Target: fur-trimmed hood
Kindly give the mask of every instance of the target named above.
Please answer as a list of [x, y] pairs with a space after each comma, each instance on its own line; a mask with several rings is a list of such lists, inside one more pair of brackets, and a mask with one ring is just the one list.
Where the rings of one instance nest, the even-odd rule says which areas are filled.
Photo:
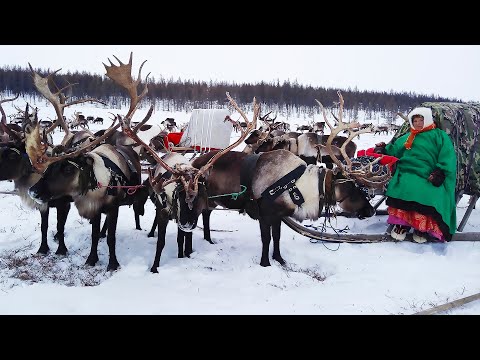
[[417, 107], [412, 110], [408, 115], [408, 119], [410, 124], [410, 127], [413, 128], [412, 117], [415, 115], [420, 115], [424, 117], [424, 128], [433, 124], [433, 118], [432, 111], [430, 108], [424, 107]]

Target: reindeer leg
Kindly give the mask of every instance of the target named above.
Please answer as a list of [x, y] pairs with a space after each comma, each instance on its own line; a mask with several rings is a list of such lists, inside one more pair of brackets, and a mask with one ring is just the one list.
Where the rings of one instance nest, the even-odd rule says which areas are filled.
[[45, 212], [40, 212], [41, 216], [41, 243], [40, 247], [37, 252], [37, 253], [42, 254], [47, 254], [49, 251], [49, 247], [47, 241], [48, 224], [49, 208], [47, 208]]
[[98, 213], [92, 220], [91, 218], [92, 230], [92, 239], [91, 250], [89, 255], [86, 261], [86, 265], [94, 266], [97, 263], [98, 259], [98, 255], [97, 251], [99, 239], [100, 226], [101, 220], [101, 213]]
[[57, 237], [59, 244], [56, 253], [58, 255], [67, 255], [67, 249], [64, 240], [64, 233], [65, 225], [69, 211], [71, 206], [68, 200], [60, 202], [57, 206], [57, 233], [55, 236]]
[[134, 208], [135, 218], [135, 222], [137, 231], [138, 230], [142, 230], [141, 226], [140, 225], [140, 215]]
[[115, 205], [108, 213], [107, 217], [108, 219], [107, 243], [109, 250], [109, 262], [107, 267], [107, 271], [113, 271], [117, 270], [120, 266], [116, 256], [116, 230], [118, 217], [119, 207]]
[[102, 225], [102, 227], [99, 236], [99, 238], [105, 238], [107, 236], [108, 222], [109, 218], [107, 214], [103, 227]]
[[272, 258], [280, 263], [282, 266], [286, 264], [285, 260], [282, 257], [280, 253], [280, 247], [281, 225], [281, 220], [279, 219], [275, 219], [272, 225], [273, 248], [273, 254]]
[[139, 203], [139, 201], [135, 200], [134, 199], [133, 208], [134, 212], [136, 229], [138, 230], [142, 230], [141, 226], [140, 225], [140, 215], [144, 216], [144, 204]]
[[151, 229], [147, 236], [150, 237], [154, 237], [155, 228], [157, 227], [157, 223], [158, 223], [157, 219], [157, 215], [156, 215], [153, 222]]
[[204, 227], [203, 231], [204, 235], [204, 239], [210, 243], [211, 244], [216, 244], [211, 240], [210, 225], [210, 216], [212, 212], [212, 210], [209, 210], [207, 209], [202, 211], [202, 215], [203, 227]]
[[169, 219], [167, 214], [163, 213], [157, 208], [156, 220], [158, 224], [158, 236], [155, 257], [154, 262], [150, 270], [153, 273], [158, 273], [158, 270], [161, 254], [165, 245], [166, 230]]
[[265, 221], [265, 219], [261, 217], [259, 220], [262, 244], [262, 255], [260, 265], [264, 267], [266, 267], [271, 265], [269, 261], [269, 247], [271, 239], [271, 225]]
[[192, 244], [192, 237], [193, 233], [192, 232], [188, 232], [186, 233], [185, 234], [185, 256], [188, 257], [193, 253]]
[[184, 248], [185, 232], [179, 228], [178, 227], [177, 236], [178, 254], [178, 258], [183, 258], [184, 256]]

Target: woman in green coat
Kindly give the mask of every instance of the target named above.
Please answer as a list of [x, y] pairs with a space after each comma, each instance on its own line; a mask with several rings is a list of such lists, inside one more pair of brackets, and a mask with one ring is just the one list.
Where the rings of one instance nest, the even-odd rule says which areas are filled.
[[392, 237], [397, 240], [404, 240], [408, 231], [413, 227], [413, 240], [419, 243], [423, 243], [427, 241], [429, 235], [438, 241], [449, 241], [456, 228], [456, 209], [455, 196], [456, 174], [456, 156], [452, 142], [447, 134], [443, 130], [436, 128], [430, 108], [419, 107], [409, 112], [410, 131], [392, 143], [387, 145], [383, 143], [377, 144], [376, 152], [387, 154], [400, 158], [396, 163], [396, 170], [386, 190], [388, 210], [388, 223], [395, 225], [391, 233]]

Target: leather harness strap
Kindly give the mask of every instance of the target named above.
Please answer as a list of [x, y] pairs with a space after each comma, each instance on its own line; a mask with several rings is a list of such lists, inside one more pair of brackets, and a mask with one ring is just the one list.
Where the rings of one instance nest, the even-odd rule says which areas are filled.
[[296, 181], [302, 176], [305, 171], [306, 167], [305, 165], [300, 165], [295, 169], [290, 172], [278, 180], [273, 184], [262, 192], [261, 197], [272, 202], [285, 191], [289, 190], [288, 191], [290, 196], [292, 200], [297, 206], [301, 206], [304, 202], [304, 199], [300, 191], [296, 185]]
[[254, 170], [256, 166], [258, 159], [260, 156], [260, 154], [250, 154], [252, 155], [247, 155], [244, 159], [241, 166], [240, 175], [240, 184], [246, 187], [246, 192], [250, 194], [251, 197], [252, 174], [253, 175], [254, 174]]

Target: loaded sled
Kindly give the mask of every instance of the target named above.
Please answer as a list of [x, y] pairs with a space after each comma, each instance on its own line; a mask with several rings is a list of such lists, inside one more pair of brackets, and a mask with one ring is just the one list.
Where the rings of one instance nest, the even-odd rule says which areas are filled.
[[[480, 154], [479, 145], [480, 113], [480, 103], [425, 102], [419, 106], [431, 108], [436, 126], [447, 133], [452, 141], [457, 155], [457, 177], [455, 193], [458, 213], [458, 204], [465, 195], [469, 196], [468, 206], [460, 222], [457, 226], [456, 232], [452, 237], [452, 241], [480, 241], [480, 233], [474, 232], [462, 232], [475, 206], [480, 195]], [[333, 233], [325, 232], [327, 222], [331, 222], [331, 214], [325, 214], [314, 223], [298, 222], [289, 216], [282, 219], [285, 224], [298, 233], [317, 241], [363, 243], [397, 241], [390, 237], [390, 232], [393, 226], [388, 224], [385, 217], [383, 221], [385, 225], [385, 232], [376, 234], [356, 234], [334, 229]], [[385, 194], [377, 189], [371, 189], [373, 197], [371, 201], [376, 201], [373, 206], [376, 210], [374, 217], [387, 215], [386, 210], [379, 208], [385, 199]], [[396, 139], [409, 131], [409, 124], [407, 120], [393, 136], [392, 140]], [[338, 213], [334, 216], [350, 216], [343, 213]]]
[[190, 119], [184, 131], [176, 133], [170, 133], [165, 136], [165, 147], [170, 151], [182, 153], [193, 153], [194, 155], [205, 153], [214, 150], [218, 150], [226, 148], [230, 143], [230, 138], [233, 128], [232, 124], [224, 119], [231, 114], [227, 109], [193, 109]]

